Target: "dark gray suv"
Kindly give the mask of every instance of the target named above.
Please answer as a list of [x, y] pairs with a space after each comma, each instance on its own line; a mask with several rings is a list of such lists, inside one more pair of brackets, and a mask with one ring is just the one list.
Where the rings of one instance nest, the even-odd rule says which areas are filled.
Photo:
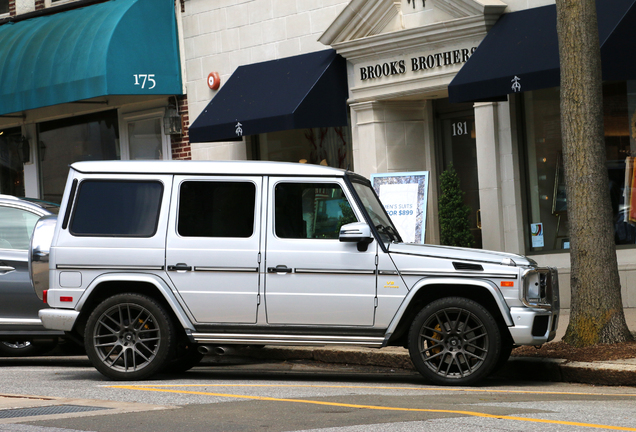
[[38, 311], [46, 306], [36, 295], [31, 283], [28, 268], [28, 251], [34, 227], [40, 217], [57, 213], [57, 206], [49, 203], [35, 202], [6, 195], [0, 195], [0, 356], [21, 356], [34, 355], [52, 348], [63, 332], [59, 331], [46, 330], [38, 317]]

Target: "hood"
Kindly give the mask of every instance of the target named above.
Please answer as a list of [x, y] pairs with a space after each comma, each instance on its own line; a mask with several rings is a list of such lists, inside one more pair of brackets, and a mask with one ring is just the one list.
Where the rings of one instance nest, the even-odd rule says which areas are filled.
[[511, 259], [518, 266], [535, 266], [538, 264], [533, 260], [524, 256], [510, 253], [477, 249], [422, 244], [400, 243], [393, 243], [389, 245], [389, 252], [393, 254], [401, 254], [427, 256], [433, 257], [446, 258], [463, 261], [471, 261], [487, 263], [508, 265], [501, 262], [505, 259]]

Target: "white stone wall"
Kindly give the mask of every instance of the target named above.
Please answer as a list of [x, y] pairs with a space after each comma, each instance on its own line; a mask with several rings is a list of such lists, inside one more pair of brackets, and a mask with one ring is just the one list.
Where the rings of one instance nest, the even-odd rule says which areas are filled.
[[26, 13], [35, 11], [35, 0], [16, 0], [16, 15], [18, 15]]
[[[191, 121], [194, 121], [218, 91], [209, 90], [206, 77], [212, 72], [219, 72], [222, 86], [238, 66], [323, 50], [330, 48], [317, 41], [321, 34], [335, 19], [349, 2], [341, 0], [186, 0], [183, 20], [186, 66], [186, 82]], [[192, 144], [192, 158], [202, 160], [246, 159], [245, 142]]]
[[555, 4], [555, 0], [503, 0], [508, 6], [506, 12], [518, 11], [520, 10], [532, 8], [553, 4]]

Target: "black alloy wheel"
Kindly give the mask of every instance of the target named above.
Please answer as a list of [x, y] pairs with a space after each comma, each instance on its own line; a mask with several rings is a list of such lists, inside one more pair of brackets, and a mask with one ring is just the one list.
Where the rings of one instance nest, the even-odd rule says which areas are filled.
[[435, 384], [444, 385], [468, 385], [473, 384], [486, 377], [492, 372], [500, 358], [502, 339], [497, 323], [489, 312], [482, 306], [474, 301], [460, 297], [449, 297], [434, 301], [422, 309], [414, 320], [409, 333], [409, 352], [416, 369], [426, 378]]
[[138, 380], [145, 379], [161, 371], [174, 356], [176, 337], [174, 325], [165, 309], [153, 299], [143, 295], [130, 293], [116, 295], [105, 300], [94, 310], [88, 319], [84, 336], [86, 352], [94, 367], [108, 378], [115, 380]]

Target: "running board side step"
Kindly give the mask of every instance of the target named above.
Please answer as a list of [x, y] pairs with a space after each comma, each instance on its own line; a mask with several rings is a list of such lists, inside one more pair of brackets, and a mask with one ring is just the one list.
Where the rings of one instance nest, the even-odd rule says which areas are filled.
[[349, 345], [379, 348], [383, 346], [384, 337], [361, 337], [322, 335], [313, 335], [309, 336], [299, 335], [259, 334], [227, 333], [199, 333], [193, 332], [192, 337], [196, 343], [213, 344], [231, 344], [266, 345], [296, 346]]

